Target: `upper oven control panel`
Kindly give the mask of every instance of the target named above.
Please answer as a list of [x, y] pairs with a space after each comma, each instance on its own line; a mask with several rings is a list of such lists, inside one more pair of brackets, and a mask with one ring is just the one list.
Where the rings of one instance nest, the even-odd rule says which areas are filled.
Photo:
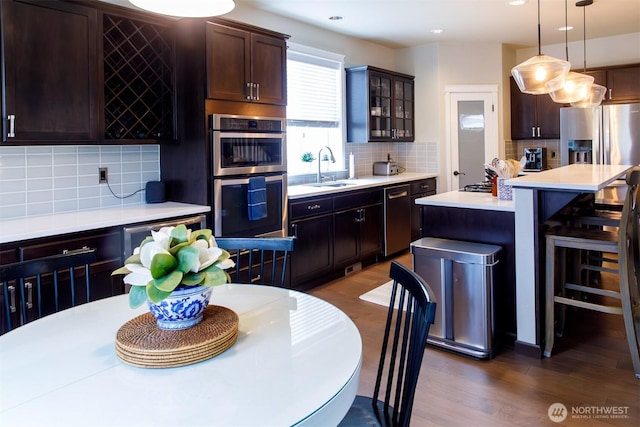
[[285, 128], [285, 119], [253, 117], [233, 116], [218, 115], [214, 117], [213, 130], [236, 132], [284, 132]]

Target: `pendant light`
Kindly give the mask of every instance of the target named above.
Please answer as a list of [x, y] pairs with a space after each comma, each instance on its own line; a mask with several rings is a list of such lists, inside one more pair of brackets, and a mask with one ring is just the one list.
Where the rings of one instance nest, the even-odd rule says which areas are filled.
[[[593, 77], [588, 75], [575, 72], [569, 72], [562, 87], [549, 93], [549, 94], [553, 101], [557, 103], [566, 104], [580, 101], [586, 98], [589, 94], [594, 81]], [[565, 0], [565, 49], [567, 62], [569, 60], [568, 47], [568, 26], [567, 17], [568, 13], [567, 8], [567, 0]]]
[[165, 15], [177, 17], [206, 17], [222, 15], [227, 13], [234, 9], [235, 5], [234, 0], [141, 0], [129, 0], [130, 3], [142, 9], [152, 12]]
[[[594, 83], [586, 97], [581, 100], [574, 102], [570, 102], [572, 107], [589, 108], [599, 106], [604, 98], [606, 91], [606, 87]], [[576, 2], [576, 7], [583, 7], [583, 59], [584, 63], [583, 68], [586, 72], [586, 6], [593, 4], [593, 0], [584, 0]]]
[[565, 61], [541, 54], [540, 4], [540, 0], [538, 0], [538, 55], [531, 58], [514, 67], [511, 71], [511, 73], [521, 92], [535, 95], [542, 94], [547, 94], [562, 87], [567, 74], [570, 69], [570, 63]]

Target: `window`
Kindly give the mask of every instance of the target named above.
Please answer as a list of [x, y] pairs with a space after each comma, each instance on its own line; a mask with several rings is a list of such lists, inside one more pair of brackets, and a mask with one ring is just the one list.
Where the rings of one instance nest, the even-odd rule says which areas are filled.
[[[343, 60], [341, 56], [308, 48], [289, 45], [287, 68], [287, 90], [288, 94], [287, 109], [287, 170], [289, 175], [317, 173], [318, 167], [318, 154], [323, 147], [329, 146], [336, 160], [333, 165], [328, 161], [322, 162], [322, 171], [334, 170], [345, 170], [342, 122]], [[311, 153], [314, 160], [306, 163], [301, 160], [305, 153]], [[328, 150], [323, 150], [323, 156], [328, 154]]]

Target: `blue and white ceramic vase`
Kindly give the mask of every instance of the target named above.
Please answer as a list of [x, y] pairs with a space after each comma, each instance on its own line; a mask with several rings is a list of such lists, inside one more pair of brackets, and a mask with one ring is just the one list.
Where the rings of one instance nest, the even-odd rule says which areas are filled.
[[160, 329], [167, 330], [180, 330], [192, 327], [200, 323], [203, 317], [203, 311], [209, 303], [213, 288], [205, 286], [180, 286], [166, 298], [158, 303], [154, 303], [148, 300], [148, 304], [150, 311], [157, 319], [157, 325]]

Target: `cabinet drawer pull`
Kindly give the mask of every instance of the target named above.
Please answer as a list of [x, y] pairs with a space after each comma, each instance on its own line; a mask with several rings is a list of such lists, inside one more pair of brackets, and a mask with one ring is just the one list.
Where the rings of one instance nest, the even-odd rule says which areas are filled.
[[7, 137], [10, 138], [14, 138], [15, 136], [15, 115], [11, 114], [12, 115], [8, 115], [7, 120], [8, 118], [9, 127]]
[[321, 207], [321, 205], [317, 204], [313, 205], [307, 205], [307, 210], [313, 211], [312, 210], [320, 209]]
[[88, 246], [84, 246], [81, 248], [72, 250], [64, 249], [62, 250], [62, 254], [66, 254], [65, 255], [69, 254], [73, 254], [78, 252], [82, 252], [88, 250], [89, 248]]
[[10, 312], [14, 314], [17, 310], [16, 303], [16, 291], [15, 286], [8, 286], [8, 290], [10, 302]]
[[256, 90], [256, 97], [253, 99], [258, 100], [260, 99], [259, 91], [260, 89], [260, 86], [257, 82], [255, 85], [254, 83]]
[[27, 291], [27, 296], [26, 307], [29, 309], [33, 308], [33, 304], [32, 293], [33, 286], [31, 282], [26, 282], [25, 281], [24, 286]]
[[609, 94], [609, 100], [613, 99], [612, 98], [612, 90], [611, 88], [608, 90]]
[[403, 192], [393, 193], [389, 194], [387, 198], [390, 200], [407, 196], [409, 192], [405, 191], [401, 191]]

